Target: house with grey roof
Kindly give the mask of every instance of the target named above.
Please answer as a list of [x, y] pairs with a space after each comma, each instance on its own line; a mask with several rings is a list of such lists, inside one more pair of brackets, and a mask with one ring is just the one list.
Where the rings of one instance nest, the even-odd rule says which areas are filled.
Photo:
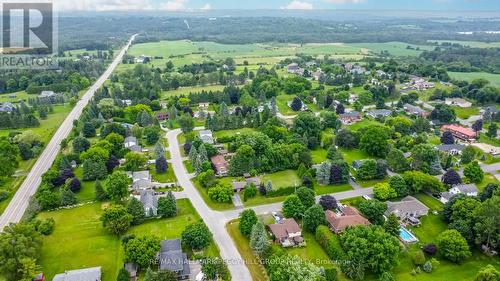
[[5, 102], [0, 105], [0, 112], [12, 113], [13, 109], [14, 109], [14, 105], [10, 102]]
[[55, 97], [56, 93], [55, 95], [55, 92], [51, 91], [42, 91], [39, 95], [38, 97], [41, 98], [50, 98]]
[[391, 116], [392, 112], [391, 110], [383, 109], [377, 109], [373, 110], [370, 110], [365, 114], [373, 118], [382, 117], [386, 117]]
[[101, 280], [102, 270], [101, 272], [101, 267], [93, 267], [92, 268], [88, 268], [66, 271], [64, 273], [56, 274], [52, 280], [55, 281], [99, 281]]
[[138, 141], [136, 137], [132, 136], [131, 136], [124, 138], [124, 147], [129, 149], [134, 146], [136, 146], [138, 145]]
[[144, 189], [140, 190], [140, 199], [139, 199], [143, 206], [145, 211], [146, 217], [153, 217], [158, 215], [158, 199], [154, 191], [150, 189]]
[[132, 179], [132, 189], [137, 191], [139, 190], [148, 189], [152, 187], [153, 186], [152, 182], [152, 178], [149, 172], [150, 171], [139, 171], [135, 172], [127, 172], [128, 177]]
[[199, 137], [202, 141], [202, 142], [210, 144], [214, 144], [214, 140], [213, 135], [211, 130], [203, 130], [199, 131]]
[[461, 154], [465, 147], [465, 145], [457, 144], [442, 144], [444, 145], [439, 145], [435, 146], [436, 149], [442, 152], [452, 155], [457, 155]]
[[460, 184], [452, 187], [449, 191], [441, 193], [440, 201], [444, 204], [446, 204], [451, 198], [452, 197], [458, 194], [463, 194], [467, 196], [472, 196], [474, 197], [478, 195], [478, 190], [475, 184]]
[[162, 240], [160, 246], [161, 246], [159, 254], [159, 271], [169, 271], [174, 272], [179, 280], [184, 280], [189, 278], [190, 272], [189, 262], [187, 258], [187, 253], [182, 252], [181, 243], [181, 239], [175, 239], [171, 240]]
[[428, 214], [429, 208], [414, 197], [408, 196], [399, 201], [393, 202], [390, 201], [386, 202], [388, 208], [385, 213], [386, 216], [389, 216], [390, 214], [394, 214], [401, 220], [408, 220], [412, 222], [416, 222], [418, 225], [418, 217], [424, 216]]
[[427, 117], [429, 114], [429, 112], [428, 112], [417, 106], [416, 106], [409, 104], [404, 104], [403, 107], [406, 113], [410, 114], [411, 115], [415, 115], [421, 117]]

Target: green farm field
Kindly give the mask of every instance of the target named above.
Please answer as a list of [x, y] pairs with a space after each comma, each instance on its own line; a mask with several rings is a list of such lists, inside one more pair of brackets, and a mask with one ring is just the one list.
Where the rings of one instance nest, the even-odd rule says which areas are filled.
[[475, 79], [480, 79], [480, 78], [488, 80], [492, 86], [500, 87], [500, 74], [495, 74], [483, 72], [448, 72], [451, 78], [459, 80], [464, 80], [470, 82]]

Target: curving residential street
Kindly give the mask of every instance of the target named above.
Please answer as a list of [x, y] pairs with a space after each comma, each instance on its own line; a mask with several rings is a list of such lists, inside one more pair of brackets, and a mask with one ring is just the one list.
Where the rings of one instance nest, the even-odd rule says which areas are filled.
[[0, 230], [11, 223], [16, 223], [20, 221], [24, 214], [28, 206], [30, 198], [34, 195], [41, 182], [41, 176], [49, 169], [59, 152], [61, 141], [68, 136], [72, 129], [74, 120], [79, 118], [84, 108], [92, 98], [94, 94], [104, 83], [110, 76], [119, 63], [121, 62], [124, 55], [137, 35], [138, 34], [134, 34], [106, 70], [92, 86], [88, 90], [78, 102], [62, 123], [26, 177], [24, 181], [16, 193], [0, 218]]
[[[212, 233], [215, 241], [219, 247], [222, 258], [228, 263], [228, 267], [231, 273], [233, 280], [243, 281], [252, 280], [248, 269], [242, 261], [242, 258], [237, 249], [232, 239], [227, 232], [225, 227], [228, 222], [232, 220], [237, 219], [241, 210], [233, 210], [221, 212], [212, 210], [205, 202], [191, 181], [191, 177], [186, 170], [183, 164], [183, 158], [180, 152], [179, 143], [177, 138], [181, 131], [180, 129], [167, 131], [166, 135], [169, 143], [169, 149], [171, 156], [171, 163], [179, 184], [184, 188], [182, 196], [190, 199], [193, 205]], [[372, 194], [372, 188], [366, 188], [336, 193], [334, 195], [339, 200]], [[281, 210], [282, 202], [277, 203], [251, 207], [258, 215], [272, 213], [270, 212]], [[318, 201], [320, 196], [317, 196]]]

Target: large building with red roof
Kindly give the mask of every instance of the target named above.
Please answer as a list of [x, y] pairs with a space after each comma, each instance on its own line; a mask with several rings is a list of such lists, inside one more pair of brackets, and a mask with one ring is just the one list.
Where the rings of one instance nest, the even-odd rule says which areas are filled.
[[445, 131], [451, 132], [454, 137], [460, 139], [464, 141], [470, 142], [475, 141], [476, 137], [477, 137], [477, 133], [471, 129], [452, 124], [450, 125], [445, 125], [441, 127], [441, 132], [447, 132]]

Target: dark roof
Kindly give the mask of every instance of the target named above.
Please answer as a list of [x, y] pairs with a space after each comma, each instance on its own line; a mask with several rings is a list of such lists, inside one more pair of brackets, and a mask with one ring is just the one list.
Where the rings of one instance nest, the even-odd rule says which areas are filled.
[[162, 240], [160, 244], [161, 246], [159, 257], [160, 258], [159, 265], [159, 270], [168, 270], [178, 274], [176, 275], [186, 276], [190, 274], [189, 263], [187, 258], [187, 254], [182, 252], [180, 239], [175, 239], [171, 240]]
[[436, 146], [437, 149], [441, 151], [449, 152], [453, 150], [462, 151], [465, 147], [464, 145], [456, 144], [442, 144], [444, 145], [440, 145]]
[[170, 240], [163, 240], [160, 242], [161, 248], [160, 247], [160, 252], [177, 251], [181, 251], [181, 240], [179, 239], [174, 239]]

